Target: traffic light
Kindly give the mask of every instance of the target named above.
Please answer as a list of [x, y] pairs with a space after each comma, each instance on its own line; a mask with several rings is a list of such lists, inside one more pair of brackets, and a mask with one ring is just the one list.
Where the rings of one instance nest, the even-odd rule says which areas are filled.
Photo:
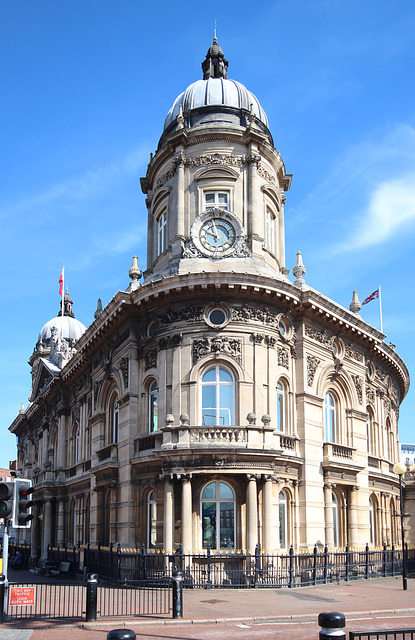
[[35, 503], [29, 499], [34, 490], [31, 480], [27, 479], [17, 478], [14, 483], [14, 503], [12, 525], [13, 528], [30, 528], [30, 522], [34, 517], [30, 512], [31, 508]]
[[0, 484], [0, 518], [6, 519], [12, 513], [13, 509], [13, 495], [14, 483], [10, 482], [4, 482]]

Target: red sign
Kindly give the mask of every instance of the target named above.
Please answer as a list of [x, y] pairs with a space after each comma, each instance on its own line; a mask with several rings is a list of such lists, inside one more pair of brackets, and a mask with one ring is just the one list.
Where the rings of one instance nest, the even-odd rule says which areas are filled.
[[9, 600], [9, 604], [12, 606], [25, 606], [34, 605], [35, 601], [35, 587], [33, 586], [31, 587], [10, 587]]

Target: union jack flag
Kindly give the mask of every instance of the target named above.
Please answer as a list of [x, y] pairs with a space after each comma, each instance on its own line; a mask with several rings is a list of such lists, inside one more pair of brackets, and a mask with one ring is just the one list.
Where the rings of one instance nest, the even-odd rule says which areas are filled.
[[379, 298], [379, 289], [370, 294], [364, 301], [363, 300], [362, 306], [366, 304], [375, 299]]

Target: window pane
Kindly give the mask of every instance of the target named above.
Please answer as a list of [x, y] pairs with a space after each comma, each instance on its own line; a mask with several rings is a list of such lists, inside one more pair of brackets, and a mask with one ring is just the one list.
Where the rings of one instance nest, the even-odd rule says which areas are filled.
[[222, 382], [233, 382], [233, 379], [229, 371], [221, 367], [219, 369], [219, 380]]
[[229, 547], [233, 547], [234, 543], [234, 502], [220, 502], [220, 547], [223, 548]]
[[214, 203], [215, 201], [215, 193], [206, 193], [205, 195], [205, 199], [206, 203]]
[[202, 499], [215, 499], [216, 497], [216, 484], [217, 483], [213, 482], [206, 486], [202, 493]]
[[209, 545], [214, 549], [216, 549], [216, 502], [202, 502], [202, 526], [203, 548], [205, 548]]
[[220, 483], [220, 498], [223, 499], [234, 499], [234, 496], [233, 491], [230, 486], [225, 483], [221, 482]]
[[202, 381], [203, 383], [208, 382], [214, 382], [215, 380], [215, 368], [210, 368], [203, 376]]
[[218, 202], [221, 204], [227, 204], [228, 202], [228, 194], [226, 193], [219, 193], [218, 196]]

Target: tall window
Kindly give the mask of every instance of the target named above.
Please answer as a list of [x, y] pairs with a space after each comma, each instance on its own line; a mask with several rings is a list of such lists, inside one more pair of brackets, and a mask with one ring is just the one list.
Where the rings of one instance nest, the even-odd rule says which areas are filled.
[[119, 404], [116, 398], [112, 407], [111, 425], [111, 443], [118, 443], [119, 429]]
[[339, 546], [340, 526], [340, 519], [339, 504], [337, 496], [333, 491], [332, 498], [333, 522], [333, 528], [334, 546], [337, 547]]
[[207, 370], [202, 378], [202, 425], [214, 426], [223, 425], [230, 425], [234, 424], [234, 381], [230, 371], [219, 365], [215, 365]]
[[167, 248], [167, 213], [163, 212], [159, 217], [157, 221], [157, 227], [158, 249], [158, 255], [164, 252]]
[[375, 454], [374, 428], [373, 415], [371, 410], [368, 406], [367, 411], [367, 423], [366, 421], [367, 429], [367, 449], [369, 454]]
[[375, 531], [375, 511], [373, 501], [371, 497], [369, 500], [369, 534], [370, 544], [373, 545], [375, 544], [375, 538], [376, 540]]
[[157, 529], [157, 503], [156, 494], [153, 490], [149, 495], [148, 500], [148, 514], [147, 518], [148, 528], [147, 543], [149, 549], [153, 549], [156, 547]]
[[338, 440], [337, 435], [338, 431], [337, 418], [337, 405], [336, 400], [334, 396], [331, 392], [325, 394], [324, 414], [325, 428], [325, 437], [327, 442], [337, 442]]
[[229, 208], [229, 192], [223, 191], [207, 191], [204, 193], [205, 209], [211, 209], [215, 207], [219, 207], [228, 210]]
[[270, 251], [274, 253], [275, 251], [275, 217], [272, 211], [268, 207], [266, 213], [266, 225], [265, 244], [266, 248]]
[[150, 386], [149, 391], [149, 432], [151, 433], [157, 431], [158, 427], [158, 386], [155, 380]]
[[279, 494], [279, 538], [280, 548], [285, 549], [288, 547], [288, 543], [287, 532], [288, 529], [287, 524], [287, 495], [285, 491], [281, 491]]
[[286, 413], [287, 409], [286, 394], [286, 389], [284, 384], [281, 380], [277, 384], [277, 427], [279, 431], [283, 432], [287, 432], [287, 424]]
[[76, 424], [73, 429], [73, 464], [77, 464], [80, 458], [80, 427]]
[[232, 488], [227, 484], [218, 480], [208, 484], [202, 492], [201, 502], [202, 541], [204, 549], [209, 546], [213, 549], [230, 548], [235, 546], [235, 497]]

